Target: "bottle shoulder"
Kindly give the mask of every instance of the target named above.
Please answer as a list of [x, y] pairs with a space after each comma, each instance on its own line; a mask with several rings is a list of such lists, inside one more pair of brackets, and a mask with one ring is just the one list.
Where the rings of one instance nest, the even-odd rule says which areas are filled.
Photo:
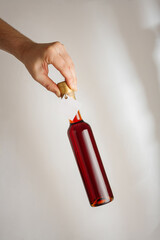
[[69, 129], [68, 127], [68, 132], [72, 131], [73, 130], [77, 131], [75, 130], [81, 130], [81, 131], [85, 129], [91, 129], [90, 125], [84, 121], [82, 121], [84, 120], [80, 121], [76, 123], [70, 124]]

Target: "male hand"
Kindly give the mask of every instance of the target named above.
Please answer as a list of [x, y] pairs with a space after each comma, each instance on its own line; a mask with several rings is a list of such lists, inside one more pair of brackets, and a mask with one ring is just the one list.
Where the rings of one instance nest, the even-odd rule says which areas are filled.
[[23, 62], [26, 67], [34, 79], [41, 84], [48, 90], [55, 93], [59, 98], [60, 94], [59, 89], [54, 81], [48, 77], [48, 65], [51, 64], [63, 75], [68, 86], [73, 90], [77, 90], [77, 82], [74, 65], [63, 44], [59, 42], [48, 43], [42, 44], [36, 43], [31, 40], [18, 31], [0, 18], [0, 49], [1, 49], [13, 55], [17, 58], [22, 62]]
[[76, 77], [75, 68], [71, 58], [68, 54], [64, 46], [64, 45], [59, 42], [57, 42], [42, 44], [35, 43], [31, 41], [24, 48], [22, 52], [21, 59], [21, 60], [25, 65], [29, 72], [35, 80], [41, 84], [48, 90], [54, 93], [59, 97], [60, 97], [60, 93], [59, 89], [54, 81], [48, 77], [48, 65], [51, 64], [63, 75], [68, 86], [72, 89], [76, 91], [77, 89], [77, 81]]

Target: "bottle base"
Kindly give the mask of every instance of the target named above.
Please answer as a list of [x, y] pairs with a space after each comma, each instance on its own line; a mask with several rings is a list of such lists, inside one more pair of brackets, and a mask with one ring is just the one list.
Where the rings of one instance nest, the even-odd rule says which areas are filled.
[[112, 201], [113, 199], [113, 197], [108, 198], [110, 199], [104, 198], [99, 198], [94, 201], [91, 205], [93, 207], [95, 207], [103, 205], [108, 203]]

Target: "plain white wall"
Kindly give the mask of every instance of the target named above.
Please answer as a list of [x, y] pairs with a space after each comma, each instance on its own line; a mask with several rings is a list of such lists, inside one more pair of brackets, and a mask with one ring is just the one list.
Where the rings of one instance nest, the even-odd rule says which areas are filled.
[[[104, 240], [158, 240], [160, 236], [160, 162], [160, 43], [160, 1], [152, 0], [93, 1], [53, 0], [30, 0], [26, 1], [18, 0], [0, 0], [0, 9], [1, 17], [20, 31], [35, 41], [44, 42], [60, 41], [65, 45], [75, 64], [78, 78], [78, 88], [77, 97], [81, 105], [81, 113], [83, 117], [92, 127], [104, 164], [115, 198], [112, 203], [96, 208], [91, 208], [88, 201], [67, 136], [68, 122], [60, 111], [60, 100], [33, 80], [23, 65], [11, 55], [1, 51], [0, 58], [1, 85], [0, 90], [0, 240], [52, 240], [95, 240], [99, 239]], [[50, 67], [50, 74], [56, 82], [63, 80], [59, 73]]]

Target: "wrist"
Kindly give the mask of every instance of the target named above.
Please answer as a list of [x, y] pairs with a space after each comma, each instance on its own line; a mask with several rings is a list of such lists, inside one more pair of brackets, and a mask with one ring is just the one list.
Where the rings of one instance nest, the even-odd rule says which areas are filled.
[[36, 43], [29, 39], [26, 39], [20, 43], [18, 47], [18, 56], [17, 58], [24, 64], [25, 64], [26, 54], [27, 56], [31, 49], [33, 49], [35, 47]]

